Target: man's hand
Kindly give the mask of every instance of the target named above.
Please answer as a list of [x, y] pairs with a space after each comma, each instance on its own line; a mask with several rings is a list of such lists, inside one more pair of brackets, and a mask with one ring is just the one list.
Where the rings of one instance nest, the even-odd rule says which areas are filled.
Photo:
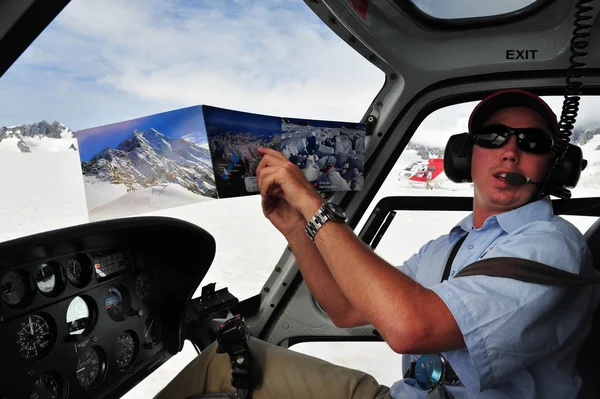
[[297, 166], [291, 162], [280, 152], [266, 148], [258, 148], [259, 152], [263, 157], [256, 171], [258, 185], [262, 198], [263, 213], [286, 238], [301, 229], [303, 232], [307, 221], [312, 217], [324, 201], [308, 181]]

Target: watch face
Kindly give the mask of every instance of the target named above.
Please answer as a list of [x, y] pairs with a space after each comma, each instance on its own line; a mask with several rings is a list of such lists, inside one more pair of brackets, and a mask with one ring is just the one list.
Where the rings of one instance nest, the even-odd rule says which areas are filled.
[[326, 205], [328, 213], [331, 215], [332, 219], [345, 222], [346, 220], [346, 214], [344, 210], [342, 208], [335, 204], [328, 202], [327, 201]]

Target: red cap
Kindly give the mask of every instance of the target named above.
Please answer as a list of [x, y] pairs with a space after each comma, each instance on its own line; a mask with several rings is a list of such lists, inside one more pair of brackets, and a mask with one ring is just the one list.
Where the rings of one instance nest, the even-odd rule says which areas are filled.
[[526, 107], [535, 111], [546, 120], [554, 136], [558, 136], [559, 130], [557, 117], [547, 103], [538, 96], [530, 92], [523, 90], [511, 89], [509, 90], [503, 90], [492, 94], [481, 101], [475, 108], [471, 114], [468, 125], [469, 130], [469, 134], [473, 134], [476, 130], [480, 128], [487, 119], [498, 110], [506, 107], [521, 106]]

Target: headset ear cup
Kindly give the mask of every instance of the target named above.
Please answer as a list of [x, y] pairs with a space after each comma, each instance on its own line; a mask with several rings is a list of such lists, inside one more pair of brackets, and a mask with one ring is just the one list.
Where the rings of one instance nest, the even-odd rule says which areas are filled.
[[471, 175], [472, 142], [469, 137], [468, 133], [461, 133], [450, 137], [446, 146], [444, 156], [444, 171], [449, 180], [455, 183], [459, 183], [472, 182]]
[[582, 170], [584, 169], [587, 163], [583, 158], [583, 154], [581, 148], [575, 145], [569, 144], [564, 156], [557, 164], [552, 172], [548, 185], [557, 186], [564, 188], [574, 188], [577, 184], [580, 178]]

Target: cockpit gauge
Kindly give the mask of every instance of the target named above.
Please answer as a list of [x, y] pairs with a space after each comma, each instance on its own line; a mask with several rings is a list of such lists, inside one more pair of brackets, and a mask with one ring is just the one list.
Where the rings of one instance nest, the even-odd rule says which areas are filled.
[[88, 284], [91, 279], [92, 273], [92, 267], [91, 260], [87, 257], [83, 255], [76, 255], [75, 257], [68, 261], [66, 266], [67, 272], [67, 277], [71, 284], [75, 286], [81, 288]]
[[8, 305], [12, 307], [21, 307], [26, 305], [33, 296], [34, 290], [30, 277], [26, 272], [18, 270], [13, 270], [5, 274], [0, 281], [0, 291], [3, 301]]
[[38, 288], [42, 294], [49, 296], [54, 296], [59, 294], [64, 287], [64, 278], [60, 263], [50, 261], [52, 262], [44, 263], [38, 266], [35, 273], [35, 280]]
[[90, 388], [98, 384], [101, 380], [106, 370], [106, 363], [104, 353], [100, 347], [92, 346], [86, 348], [79, 357], [77, 363], [76, 376], [80, 385], [85, 388]]
[[19, 347], [19, 352], [25, 359], [39, 359], [48, 353], [52, 346], [55, 334], [53, 324], [51, 324], [50, 317], [42, 314], [31, 314], [21, 321], [21, 327], [17, 332], [17, 344]]
[[131, 310], [131, 306], [129, 298], [129, 294], [125, 288], [118, 286], [120, 287], [113, 287], [109, 288], [105, 301], [105, 308], [110, 318], [115, 321], [123, 321], [129, 314]]
[[92, 324], [93, 309], [91, 307], [89, 303], [91, 301], [87, 301], [82, 297], [77, 295], [70, 303], [67, 309], [66, 320], [69, 330], [69, 334], [72, 336], [81, 335], [91, 330]]
[[147, 272], [141, 272], [138, 276], [136, 280], [135, 287], [137, 296], [144, 302], [151, 302], [154, 298], [154, 287], [153, 280]]
[[116, 344], [116, 348], [117, 358], [116, 360], [118, 367], [122, 369], [130, 366], [134, 362], [137, 355], [138, 349], [139, 344], [136, 336], [134, 332], [130, 331], [124, 331], [118, 336]]
[[144, 335], [144, 347], [148, 349], [152, 349], [160, 342], [161, 338], [161, 324], [158, 318], [151, 315], [147, 318], [145, 322]]
[[51, 372], [40, 376], [35, 381], [29, 399], [64, 399], [66, 392], [64, 378], [57, 373]]

